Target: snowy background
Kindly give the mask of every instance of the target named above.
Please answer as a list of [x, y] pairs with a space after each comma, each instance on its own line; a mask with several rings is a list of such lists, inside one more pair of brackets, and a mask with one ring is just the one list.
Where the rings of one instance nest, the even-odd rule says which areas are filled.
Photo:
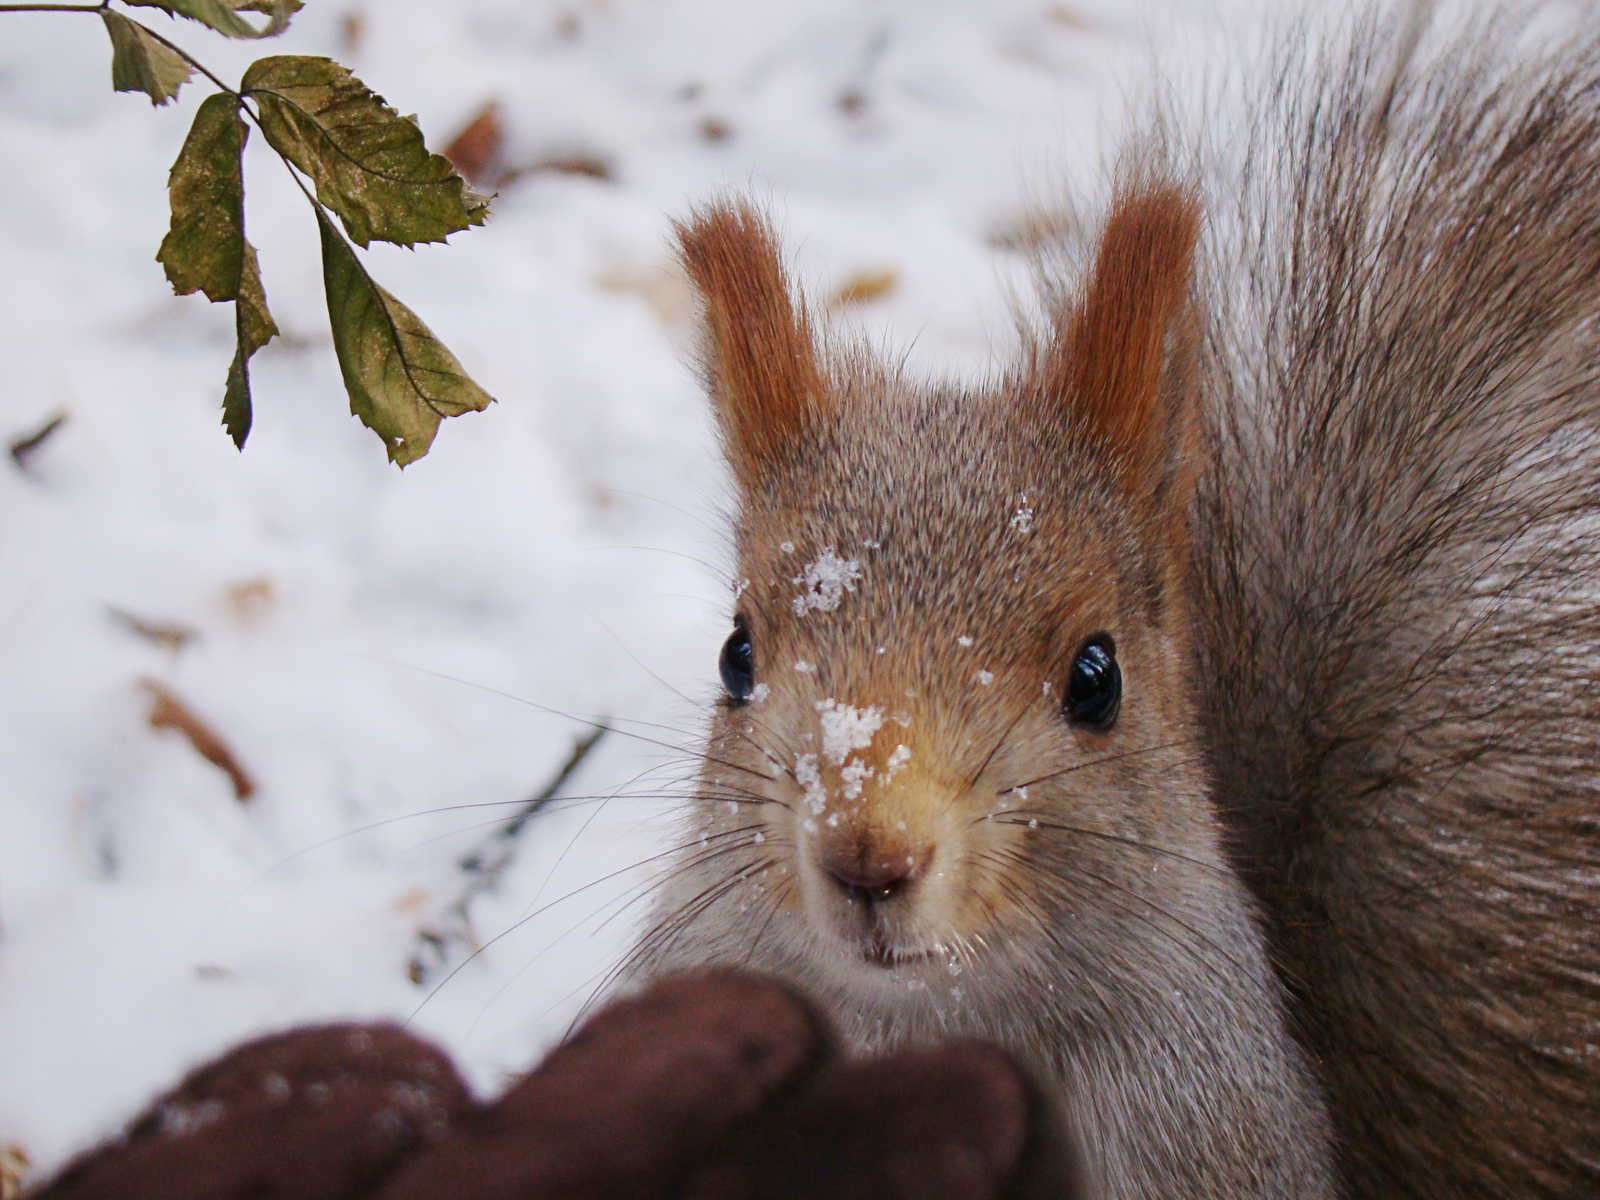
[[[395, 1017], [442, 1043], [487, 1092], [558, 1038], [627, 945], [708, 698], [729, 616], [724, 480], [692, 369], [692, 303], [668, 253], [669, 219], [729, 185], [762, 197], [783, 224], [795, 270], [822, 308], [853, 289], [876, 297], [831, 304], [832, 317], [908, 354], [915, 371], [976, 373], [1012, 340], [1007, 298], [1026, 278], [1014, 244], [1033, 200], [1098, 185], [1100, 154], [1124, 118], [1122, 95], [1158, 58], [1205, 61], [1223, 9], [1236, 21], [1254, 0], [309, 0], [286, 38], [233, 44], [147, 8], [133, 11], [229, 80], [262, 53], [331, 54], [420, 123], [436, 149], [496, 100], [510, 166], [584, 158], [602, 175], [532, 170], [501, 188], [487, 226], [415, 252], [375, 247], [368, 269], [433, 327], [498, 404], [443, 425], [431, 455], [401, 474], [348, 412], [326, 324], [313, 216], [257, 134], [246, 157], [247, 222], [282, 336], [255, 359], [256, 428], [240, 456], [219, 427], [220, 392], [232, 348], [232, 309], [172, 295], [153, 256], [167, 225], [165, 176], [205, 87], [190, 85], [169, 109], [110, 91], [108, 38], [93, 16], [0, 15], [0, 445], [67, 418], [20, 466], [0, 456], [0, 1148], [25, 1152], [33, 1180], [116, 1126], [183, 1070], [241, 1038], [308, 1019]], [[407, 965], [466, 884], [456, 863], [550, 779], [592, 718], [616, 723], [555, 805], [524, 828], [514, 868], [469, 910], [481, 952], [415, 984]], [[167, 688], [225, 740], [258, 787], [248, 802], [175, 731], [152, 729], [150, 679]]]

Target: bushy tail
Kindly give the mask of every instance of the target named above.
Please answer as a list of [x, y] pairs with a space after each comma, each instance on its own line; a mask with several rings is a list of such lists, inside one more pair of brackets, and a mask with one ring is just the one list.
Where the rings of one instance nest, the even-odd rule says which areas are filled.
[[1552, 32], [1502, 13], [1447, 30], [1437, 23], [1408, 46], [1403, 14], [1321, 36], [1298, 29], [1238, 135], [1210, 131], [1225, 209], [1213, 215], [1204, 285], [1212, 322], [1204, 376], [1213, 420], [1194, 582], [1206, 710], [1220, 796], [1241, 867], [1262, 902], [1304, 1037], [1324, 1067], [1354, 1196], [1600, 1195], [1600, 495], [1600, 49], [1592, 13]]

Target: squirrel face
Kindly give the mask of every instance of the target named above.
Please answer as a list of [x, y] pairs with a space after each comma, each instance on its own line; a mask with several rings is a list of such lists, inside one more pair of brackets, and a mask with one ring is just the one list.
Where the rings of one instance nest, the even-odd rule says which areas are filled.
[[[1017, 376], [987, 395], [916, 388], [854, 355], [829, 363], [791, 294], [771, 235], [754, 211], [735, 204], [710, 209], [681, 230], [684, 259], [707, 304], [709, 382], [741, 500], [736, 530], [740, 590], [703, 777], [698, 862], [710, 897], [723, 884], [752, 889], [751, 927], [727, 931], [757, 967], [788, 959], [844, 994], [942, 987], [981, 960], [985, 979], [1042, 975], [1091, 997], [1120, 971], [1141, 988], [1203, 976], [1218, 939], [1232, 936], [1216, 897], [1238, 890], [1222, 867], [1195, 745], [1183, 586], [1194, 413], [1187, 386], [1189, 260], [1199, 225], [1191, 198], [1159, 185], [1124, 195], [1106, 228], [1092, 278]], [[698, 919], [685, 914], [656, 933], [670, 940]]]
[[[733, 814], [730, 829], [755, 822], [775, 859], [765, 878], [823, 961], [849, 978], [925, 972], [1032, 942], [1042, 915], [1070, 902], [1073, 888], [1145, 890], [1182, 874], [1158, 855], [1128, 852], [1139, 843], [1200, 852], [1188, 828], [1206, 829], [1192, 746], [1181, 609], [1120, 505], [1115, 481], [1091, 458], [998, 441], [991, 430], [1016, 424], [1004, 398], [904, 392], [883, 380], [836, 401], [850, 410], [807, 441], [802, 468], [747, 499], [739, 534], [740, 593], [732, 644], [743, 660], [718, 711], [710, 756], [712, 788], [736, 787], [767, 802]], [[1045, 849], [1071, 842], [1076, 869], [1065, 872]], [[1181, 896], [1163, 895], [1163, 909], [1185, 906]]]

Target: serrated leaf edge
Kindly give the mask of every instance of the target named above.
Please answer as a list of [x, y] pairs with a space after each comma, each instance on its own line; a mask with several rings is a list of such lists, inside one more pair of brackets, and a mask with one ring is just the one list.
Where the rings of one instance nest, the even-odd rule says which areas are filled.
[[[113, 10], [103, 9], [99, 11], [106, 26], [113, 50], [112, 70], [114, 91], [129, 93], [137, 92], [150, 98], [153, 106], [161, 106], [173, 101], [181, 88], [195, 75], [195, 66], [141, 23]], [[119, 25], [127, 28], [149, 58], [165, 53], [186, 72], [184, 76], [177, 81], [170, 92], [160, 92], [136, 83], [132, 86], [118, 86], [117, 79], [119, 62], [125, 61], [124, 47], [119, 43], [117, 29]]]
[[[418, 127], [414, 117], [401, 117], [381, 94], [376, 92], [341, 64], [324, 56], [299, 56], [283, 55], [257, 60], [246, 69], [239, 95], [255, 99], [264, 95], [294, 112], [314, 129], [318, 138], [337, 156], [357, 171], [399, 188], [437, 186], [459, 183], [461, 189], [459, 200], [466, 219], [465, 225], [434, 238], [419, 238], [403, 241], [375, 234], [367, 239], [357, 237], [344, 216], [324, 197], [322, 184], [316, 172], [295, 161], [295, 156], [273, 139], [270, 127], [257, 121], [263, 133], [278, 153], [290, 161], [316, 184], [319, 202], [335, 212], [355, 243], [365, 249], [374, 240], [409, 247], [416, 244], [445, 243], [450, 233], [484, 225], [491, 199], [472, 190], [467, 180], [452, 166], [448, 176], [430, 184], [425, 184], [370, 167], [355, 158], [334, 139], [325, 124], [302, 105], [274, 87], [250, 84], [251, 75], [259, 65], [274, 58], [298, 58], [316, 61], [338, 67], [364, 94], [387, 114]], [[422, 149], [430, 158], [444, 158], [429, 148], [424, 139]], [[342, 192], [335, 191], [337, 199], [348, 199]]]
[[[445, 419], [480, 410], [495, 400], [463, 371], [461, 378], [486, 397], [486, 404], [478, 408], [463, 406], [455, 411], [442, 411], [438, 403], [417, 383], [412, 364], [402, 349], [401, 331], [396, 324], [390, 303], [402, 303], [372, 278], [350, 244], [334, 225], [322, 205], [316, 205], [317, 217], [324, 236], [335, 240], [361, 276], [377, 295], [391, 342], [400, 361], [407, 384], [421, 403], [435, 417], [434, 428], [427, 440], [418, 448], [415, 443], [386, 436], [376, 429], [356, 406], [356, 399], [350, 388], [348, 379], [344, 380], [347, 393], [350, 397], [352, 413], [384, 443], [389, 460], [402, 468], [425, 456], [431, 448], [439, 426]], [[418, 316], [417, 322], [431, 339], [453, 359], [454, 355]], [[335, 336], [336, 355], [340, 343]], [[342, 378], [344, 364], [341, 357], [340, 362]], [[330, 323], [334, 319], [330, 304]]]
[[[275, 0], [268, 15], [267, 24], [258, 29], [237, 15], [239, 8], [220, 0], [219, 5], [227, 15], [221, 24], [189, 12], [181, 11], [175, 7], [175, 0], [122, 0], [130, 6], [157, 8], [174, 18], [191, 20], [226, 37], [238, 40], [257, 40], [277, 36], [285, 30], [297, 9], [290, 9], [285, 0]], [[263, 11], [255, 6], [246, 11]]]

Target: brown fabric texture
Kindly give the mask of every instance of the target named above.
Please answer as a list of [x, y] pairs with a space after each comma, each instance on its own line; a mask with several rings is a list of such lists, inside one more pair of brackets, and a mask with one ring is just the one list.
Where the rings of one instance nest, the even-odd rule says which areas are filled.
[[707, 1166], [683, 1195], [686, 1200], [795, 1200], [826, 1197], [830, 1200], [973, 1200], [1040, 1195], [1067, 1196], [1064, 1165], [1045, 1141], [1046, 1115], [1030, 1083], [1002, 1051], [973, 1042], [910, 1050], [863, 1062], [835, 1064], [790, 1104], [750, 1130], [731, 1154]]
[[910, 1049], [872, 1060], [840, 1060], [828, 1027], [807, 1003], [776, 983], [730, 972], [672, 978], [608, 1006], [494, 1103], [476, 1104], [444, 1054], [395, 1027], [344, 1025], [298, 1029], [248, 1043], [193, 1073], [132, 1123], [122, 1137], [89, 1152], [29, 1200], [582, 1200], [626, 1196], [633, 1200], [786, 1200], [1012, 1200], [1072, 1196], [1068, 1165], [1049, 1110], [1028, 1078], [999, 1049], [968, 1043]]
[[437, 1049], [390, 1025], [338, 1025], [297, 1029], [246, 1044], [194, 1072], [137, 1118], [122, 1137], [84, 1156], [37, 1194], [42, 1200], [342, 1200], [365, 1195], [417, 1149], [448, 1135], [452, 1119], [470, 1107], [471, 1097], [448, 1059]]
[[820, 1064], [825, 1048], [825, 1031], [802, 1003], [772, 984], [740, 976], [720, 975], [668, 980], [637, 998], [618, 1001], [599, 1015], [496, 1104], [465, 1121], [456, 1139], [412, 1164], [383, 1194], [383, 1200], [421, 1200], [446, 1194], [454, 1180], [475, 1179], [470, 1195], [486, 1200], [531, 1196], [557, 1198], [629, 1196], [644, 1200], [675, 1195], [687, 1171], [766, 1104]]

